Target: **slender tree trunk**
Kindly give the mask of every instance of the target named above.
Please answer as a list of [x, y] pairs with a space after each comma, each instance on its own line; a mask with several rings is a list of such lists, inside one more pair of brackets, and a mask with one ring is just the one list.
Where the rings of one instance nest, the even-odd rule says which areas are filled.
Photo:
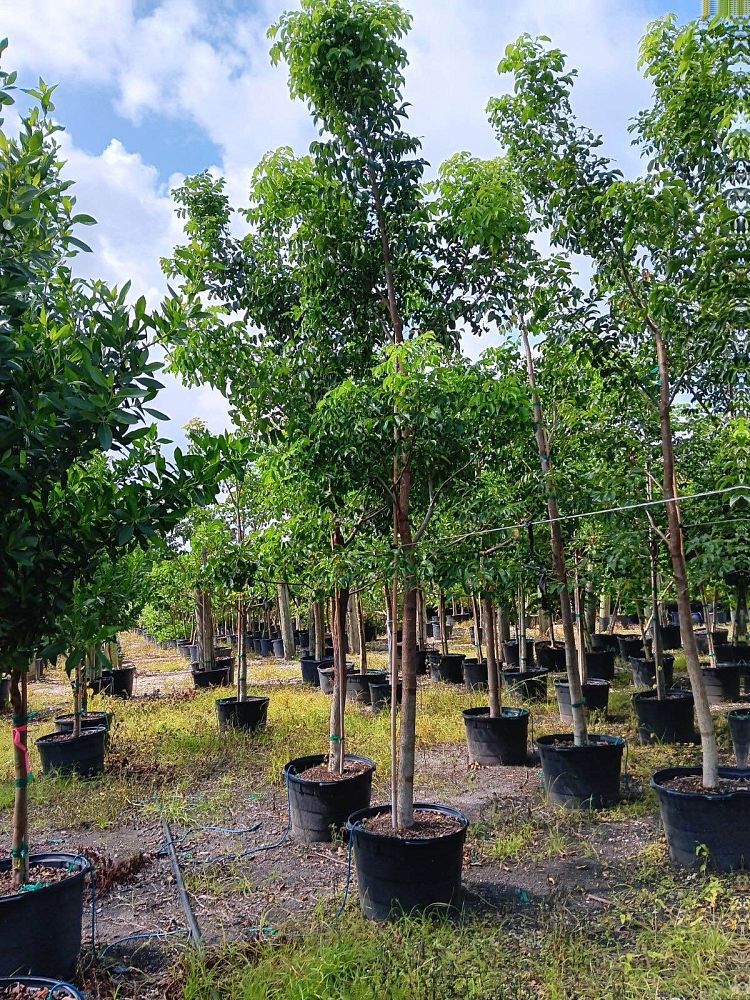
[[397, 716], [398, 710], [397, 689], [399, 666], [397, 641], [398, 577], [394, 572], [390, 594], [387, 585], [385, 589], [385, 597], [388, 610], [387, 615], [390, 624], [389, 633], [389, 664], [391, 689], [390, 712], [391, 793], [391, 821], [393, 829], [399, 829], [399, 808], [398, 785], [399, 776], [398, 761], [398, 727]]
[[707, 625], [707, 642], [709, 658], [709, 666], [715, 669], [717, 665], [717, 657], [714, 640], [713, 631], [715, 627], [716, 619], [716, 613], [717, 593], [714, 589], [713, 598], [713, 607], [709, 616], [708, 607], [706, 601], [705, 592], [701, 591], [704, 608], [704, 615]]
[[418, 600], [417, 605], [417, 644], [419, 649], [426, 648], [427, 637], [426, 620], [426, 608], [424, 591], [420, 588], [417, 595]]
[[350, 595], [346, 621], [347, 625], [347, 635], [349, 646], [349, 652], [360, 656], [360, 644], [357, 605], [357, 594]]
[[[413, 826], [416, 710], [417, 683], [416, 666], [416, 576], [413, 564], [414, 560], [410, 513], [411, 468], [405, 463], [400, 470], [398, 501], [396, 513], [399, 542], [404, 552], [406, 565], [404, 580], [401, 669], [402, 677], [402, 695], [399, 741], [398, 778], [398, 819], [399, 829]], [[394, 689], [391, 696], [397, 696]]]
[[312, 606], [313, 612], [314, 634], [314, 658], [319, 661], [324, 658], [325, 650], [325, 631], [324, 618], [322, 604], [320, 601], [315, 601]]
[[[651, 525], [649, 525], [649, 550], [650, 572], [652, 631], [652, 650], [655, 667], [655, 677], [658, 700], [664, 700], [666, 696], [666, 680], [664, 672], [664, 661], [661, 625], [659, 621], [659, 585], [657, 557], [658, 553], [658, 543]], [[649, 501], [651, 498], [651, 481], [647, 476], [647, 494]]]
[[283, 640], [284, 658], [291, 661], [294, 657], [295, 651], [294, 633], [290, 609], [289, 588], [286, 583], [282, 582], [277, 584], [277, 594], [282, 641]]
[[14, 771], [15, 784], [11, 857], [13, 874], [13, 886], [17, 889], [29, 882], [28, 859], [28, 784], [31, 779], [29, 768], [27, 745], [28, 706], [27, 691], [27, 676], [25, 672], [12, 670], [10, 696], [13, 715], [12, 728]]
[[580, 677], [576, 661], [576, 650], [564, 546], [559, 520], [559, 508], [553, 491], [549, 446], [541, 402], [537, 391], [533, 359], [527, 333], [522, 329], [522, 337], [534, 413], [535, 434], [546, 496], [548, 513], [550, 521], [551, 544], [554, 570], [559, 584], [562, 625], [566, 652], [566, 670], [568, 679], [573, 719], [574, 743], [577, 747], [588, 743], [587, 722]]
[[660, 404], [659, 408], [663, 470], [663, 495], [666, 502], [669, 548], [676, 591], [682, 644], [693, 695], [701, 739], [703, 756], [703, 785], [707, 788], [718, 787], [718, 751], [712, 717], [701, 670], [693, 628], [682, 530], [676, 484], [672, 429], [671, 424], [669, 371], [666, 347], [660, 332], [653, 330], [658, 361], [660, 381]]
[[74, 710], [73, 737], [76, 738], [80, 737], [81, 731], [82, 693], [82, 680], [83, 674], [82, 661], [78, 661], [74, 671]]
[[742, 643], [747, 642], [748, 618], [747, 593], [747, 585], [742, 581], [738, 581], [736, 588], [736, 606], [735, 623], [733, 633], [733, 644]]
[[448, 654], [447, 624], [446, 621], [446, 602], [445, 595], [441, 592], [439, 596], [439, 601], [438, 616], [440, 637], [441, 651], [444, 656]]
[[500, 606], [497, 616], [497, 629], [500, 646], [498, 653], [499, 656], [502, 649], [502, 643], [510, 641], [510, 622], [508, 610]]
[[574, 606], [577, 637], [578, 667], [582, 685], [587, 682], [587, 670], [586, 649], [585, 630], [586, 632], [585, 615], [582, 607], [581, 594], [581, 590], [579, 585], [578, 568], [576, 565], [575, 573], [574, 596]]
[[480, 610], [480, 603], [477, 599], [476, 595], [472, 590], [471, 597], [473, 618], [474, 620], [474, 644], [478, 662], [481, 663], [483, 659], [482, 652], [482, 638], [483, 634], [482, 627], [482, 616]]
[[360, 660], [360, 670], [362, 674], [367, 674], [368, 671], [366, 634], [363, 608], [361, 598], [359, 594], [355, 596], [356, 608], [356, 620], [359, 640]]
[[487, 595], [482, 595], [481, 600], [483, 612], [483, 618], [485, 625], [485, 634], [487, 653], [490, 718], [497, 718], [501, 716], [502, 708], [499, 674], [495, 643], [495, 613], [491, 598]]
[[244, 702], [247, 698], [247, 654], [246, 631], [246, 612], [245, 608], [244, 597], [240, 595], [237, 602], [238, 634], [238, 665], [237, 698], [238, 702]]
[[347, 682], [346, 667], [346, 620], [349, 597], [348, 588], [337, 588], [331, 603], [331, 623], [334, 652], [334, 691], [331, 705], [329, 770], [333, 773], [342, 774], [345, 754], [345, 706]]
[[519, 672], [525, 672], [527, 666], [526, 643], [526, 610], [525, 595], [522, 583], [518, 589], [518, 615], [517, 638], [518, 645], [519, 667]]

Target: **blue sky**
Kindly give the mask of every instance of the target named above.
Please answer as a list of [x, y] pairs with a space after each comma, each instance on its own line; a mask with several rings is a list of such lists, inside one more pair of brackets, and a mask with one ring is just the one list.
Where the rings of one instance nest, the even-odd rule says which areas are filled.
[[[210, 167], [226, 176], [233, 203], [242, 205], [250, 171], [266, 150], [286, 143], [302, 151], [313, 135], [304, 108], [288, 99], [284, 69], [270, 67], [265, 29], [294, 2], [279, 0], [0, 0], [0, 33], [11, 41], [4, 67], [18, 69], [21, 85], [30, 85], [40, 76], [58, 84], [56, 117], [66, 126], [65, 152], [81, 210], [96, 216], [100, 225], [85, 234], [95, 252], [82, 264], [86, 272], [118, 284], [131, 278], [134, 290], [156, 304], [165, 289], [158, 262], [181, 238], [168, 191], [181, 177]], [[626, 122], [647, 100], [649, 91], [636, 70], [638, 41], [648, 21], [671, 10], [683, 21], [700, 14], [700, 0], [681, 0], [670, 5], [651, 0], [408, 0], [403, 4], [414, 16], [406, 97], [412, 102], [412, 129], [423, 138], [426, 158], [435, 164], [460, 148], [485, 157], [498, 152], [484, 115], [486, 100], [505, 86], [495, 71], [506, 44], [523, 32], [548, 34], [580, 70], [575, 100], [581, 118], [605, 135], [605, 149], [631, 172], [638, 168], [625, 131]], [[208, 387], [187, 390], [171, 379], [158, 406], [173, 418], [166, 432], [179, 441], [184, 422], [199, 415], [217, 430], [226, 424], [226, 403]], [[473, 342], [470, 349], [476, 354], [484, 345]]]

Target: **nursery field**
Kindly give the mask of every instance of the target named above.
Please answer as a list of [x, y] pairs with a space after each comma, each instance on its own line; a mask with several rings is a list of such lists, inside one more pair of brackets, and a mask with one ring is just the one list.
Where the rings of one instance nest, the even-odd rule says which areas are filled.
[[[303, 846], [286, 837], [287, 805], [280, 769], [291, 757], [317, 752], [327, 733], [330, 699], [301, 681], [299, 664], [267, 659], [250, 660], [251, 693], [270, 696], [267, 731], [218, 733], [213, 700], [225, 690], [194, 691], [184, 660], [131, 632], [121, 637], [125, 656], [138, 666], [131, 700], [94, 698], [89, 708], [114, 712], [105, 774], [95, 779], [37, 777], [29, 790], [35, 816], [30, 838], [32, 851], [77, 851], [89, 857], [97, 873], [96, 962], [86, 916], [81, 981], [88, 997], [137, 998], [475, 998], [716, 998], [740, 995], [748, 886], [747, 875], [676, 871], [670, 867], [649, 777], [660, 765], [698, 761], [697, 745], [641, 747], [636, 742], [629, 672], [620, 667], [611, 692], [607, 729], [628, 739], [620, 805], [593, 813], [555, 809], [544, 800], [539, 763], [531, 754], [525, 766], [487, 768], [469, 764], [461, 709], [486, 703], [486, 694], [420, 678], [418, 694], [416, 800], [443, 802], [459, 808], [471, 819], [463, 863], [464, 896], [462, 913], [405, 919], [394, 925], [365, 922], [359, 912], [355, 871], [343, 842]], [[389, 717], [364, 706], [347, 706], [347, 750], [375, 760], [373, 802], [386, 801], [389, 793]], [[69, 686], [64, 671], [54, 669], [29, 688], [33, 715], [29, 742], [53, 729], [52, 716], [70, 708]], [[165, 818], [174, 839], [182, 878], [203, 939], [200, 948], [191, 943], [165, 843]], [[555, 699], [533, 704], [534, 735], [561, 731]], [[1, 824], [7, 835], [12, 805], [11, 756], [2, 758]], [[732, 762], [723, 706], [715, 710], [722, 760]], [[452, 650], [469, 653], [468, 634], [457, 628]], [[371, 643], [370, 666], [385, 662], [384, 643]], [[31, 749], [31, 769], [39, 774], [39, 759]], [[117, 943], [125, 935], [161, 934]]]

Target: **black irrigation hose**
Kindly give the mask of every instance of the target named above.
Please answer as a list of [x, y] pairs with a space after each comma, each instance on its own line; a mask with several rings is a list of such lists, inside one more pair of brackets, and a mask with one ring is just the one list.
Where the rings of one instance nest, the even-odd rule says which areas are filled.
[[186, 919], [191, 937], [196, 948], [201, 949], [203, 945], [201, 932], [187, 894], [182, 877], [172, 835], [167, 819], [162, 816], [162, 825], [173, 872], [182, 906]]

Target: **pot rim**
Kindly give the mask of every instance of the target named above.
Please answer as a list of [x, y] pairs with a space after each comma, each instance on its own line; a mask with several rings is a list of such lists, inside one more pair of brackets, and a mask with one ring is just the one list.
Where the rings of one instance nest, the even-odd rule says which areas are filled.
[[57, 732], [44, 735], [35, 740], [36, 745], [58, 742], [62, 742], [59, 737], [66, 737], [65, 741], [68, 745], [71, 741], [92, 737], [102, 733], [107, 734], [107, 726], [97, 726], [81, 730], [78, 737], [74, 737], [72, 733], [65, 733]]
[[493, 719], [490, 715], [490, 711], [489, 707], [483, 706], [461, 710], [465, 720], [482, 719], [486, 719], [495, 722], [505, 721], [507, 719], [518, 719], [530, 716], [530, 711], [524, 708], [508, 707], [501, 708], [501, 716]]
[[454, 807], [438, 803], [430, 803], [414, 802], [414, 809], [428, 811], [448, 816], [457, 820], [461, 823], [461, 829], [442, 834], [437, 837], [418, 839], [399, 838], [388, 834], [378, 833], [368, 830], [361, 825], [364, 819], [386, 812], [390, 813], [392, 808], [391, 803], [370, 806], [352, 813], [348, 818], [345, 827], [345, 832], [350, 836], [357, 834], [361, 836], [403, 845], [407, 849], [424, 849], [433, 844], [444, 842], [452, 838], [464, 836], [469, 825], [469, 820], [464, 813]]
[[370, 765], [368, 771], [335, 780], [311, 779], [303, 779], [296, 770], [291, 770], [294, 765], [304, 763], [305, 767], [302, 770], [325, 763], [327, 755], [321, 754], [302, 756], [287, 762], [282, 769], [282, 776], [287, 783], [291, 782], [306, 786], [323, 786], [328, 787], [341, 784], [362, 777], [368, 773], [373, 774], [376, 769], [376, 764], [371, 758], [361, 755], [345, 754], [344, 761], [353, 761]]
[[[599, 687], [606, 685], [606, 686], [610, 687], [610, 681], [598, 678], [592, 678], [587, 680], [583, 686], [587, 686], [591, 685]], [[566, 679], [554, 679], [553, 684], [554, 682], [555, 687], [569, 687], [569, 681]]]
[[746, 708], [738, 708], [730, 709], [727, 713], [727, 718], [740, 719], [741, 721], [750, 720], [750, 705]]
[[608, 749], [620, 749], [626, 746], [626, 739], [617, 735], [603, 734], [589, 734], [589, 743], [583, 746], [557, 746], [551, 741], [563, 739], [573, 740], [573, 733], [556, 733], [536, 737], [535, 742], [536, 746], [559, 753], [568, 753], [574, 751], [582, 751]]
[[[56, 882], [45, 885], [34, 891], [35, 896], [39, 893], [53, 892], [60, 887], [64, 886], [75, 877], [84, 877], [93, 872], [93, 866], [87, 857], [81, 854], [72, 854], [47, 852], [28, 856], [28, 865], [41, 864], [47, 867], [60, 867], [76, 864], [75, 870], [69, 872], [67, 877]], [[14, 892], [8, 894], [0, 895], [0, 907], [14, 901], [26, 898], [30, 894], [26, 892]], [[12, 864], [12, 858], [0, 858], [0, 871], [10, 869]]]
[[[667, 700], [672, 700], [676, 701], [689, 699], [694, 701], [692, 691], [678, 688], [670, 688], [666, 690]], [[658, 698], [658, 692], [655, 688], [643, 691], [633, 693], [633, 701], [652, 701]]]
[[[702, 767], [673, 766], [657, 770], [651, 777], [650, 786], [660, 795], [684, 799], [691, 799], [707, 801], [726, 801], [740, 796], [750, 799], [750, 791], [746, 790], [712, 792], [696, 791], [689, 791], [667, 788], [661, 782], [670, 778], [681, 776], [702, 775]], [[750, 779], [750, 768], [718, 767], [719, 777], [732, 778], [743, 778]]]
[[239, 701], [236, 695], [229, 697], [215, 699], [215, 704], [219, 705], [238, 704], [236, 705], [261, 702], [269, 702], [269, 696], [254, 696], [256, 695], [247, 696], [243, 701]]

